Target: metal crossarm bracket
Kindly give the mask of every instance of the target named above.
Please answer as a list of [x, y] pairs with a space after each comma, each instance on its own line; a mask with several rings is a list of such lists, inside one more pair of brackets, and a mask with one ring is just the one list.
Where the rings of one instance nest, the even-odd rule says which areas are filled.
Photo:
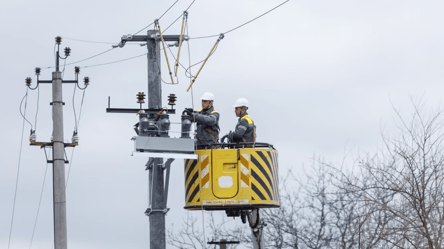
[[55, 103], [62, 103], [62, 105], [65, 105], [65, 102], [59, 101], [54, 101], [49, 103], [51, 104], [49, 105], [53, 105]]
[[159, 212], [166, 214], [170, 209], [171, 208], [160, 209], [156, 209], [152, 210], [151, 208], [147, 208], [146, 212], [145, 210], [145, 215], [148, 216], [152, 213]]

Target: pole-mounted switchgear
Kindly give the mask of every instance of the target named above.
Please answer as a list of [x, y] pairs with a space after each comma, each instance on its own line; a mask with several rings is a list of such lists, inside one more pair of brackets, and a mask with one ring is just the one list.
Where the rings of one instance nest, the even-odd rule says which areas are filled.
[[188, 36], [170, 35], [160, 35], [158, 30], [148, 30], [147, 35], [142, 35], [126, 36], [122, 37], [119, 47], [123, 47], [126, 42], [146, 42], [148, 51], [147, 55], [148, 63], [148, 108], [142, 108], [145, 101], [145, 95], [142, 91], [137, 94], [137, 103], [140, 104], [139, 108], [132, 109], [118, 108], [111, 108], [109, 99], [107, 113], [138, 113], [139, 117], [138, 123], [133, 127], [137, 135], [132, 138], [134, 141], [134, 149], [133, 156], [142, 156], [148, 158], [146, 168], [149, 172], [149, 207], [145, 210], [145, 215], [149, 216], [150, 228], [150, 248], [155, 249], [166, 249], [165, 222], [165, 216], [168, 211], [167, 203], [170, 167], [175, 158], [198, 159], [194, 152], [194, 139], [191, 138], [191, 116], [183, 113], [181, 117], [180, 129], [177, 133], [180, 137], [173, 137], [173, 125], [170, 121], [170, 115], [177, 113], [174, 107], [177, 97], [173, 94], [168, 95], [168, 104], [171, 108], [163, 107], [162, 103], [160, 65], [160, 42], [170, 41], [177, 42], [181, 40], [188, 40]]

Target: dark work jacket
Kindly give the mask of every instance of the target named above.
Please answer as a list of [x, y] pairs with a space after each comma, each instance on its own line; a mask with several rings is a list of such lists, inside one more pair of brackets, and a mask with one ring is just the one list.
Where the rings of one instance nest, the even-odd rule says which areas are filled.
[[194, 113], [194, 118], [196, 122], [197, 126], [197, 135], [196, 137], [197, 141], [197, 145], [209, 145], [219, 140], [219, 120], [220, 114], [215, 110], [213, 106], [211, 108], [202, 110], [198, 110], [197, 113]]
[[239, 119], [234, 132], [233, 136], [234, 142], [244, 142], [243, 137], [245, 140], [245, 142], [253, 142], [253, 138], [255, 137], [255, 127], [254, 123], [248, 114], [249, 113], [244, 113]]

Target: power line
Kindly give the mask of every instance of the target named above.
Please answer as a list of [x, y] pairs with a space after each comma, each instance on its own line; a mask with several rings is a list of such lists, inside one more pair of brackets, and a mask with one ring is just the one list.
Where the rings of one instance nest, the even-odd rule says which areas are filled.
[[[266, 12], [260, 15], [249, 21], [238, 26], [223, 33], [223, 34], [227, 34], [250, 23], [263, 16], [278, 8], [289, 1], [291, 0], [286, 0], [286, 1], [273, 8]], [[219, 36], [220, 35], [210, 35], [208, 36], [204, 36], [200, 37], [190, 38], [188, 39], [202, 39], [214, 37]]]
[[76, 41], [90, 43], [105, 44], [109, 44], [114, 45], [117, 43], [109, 42], [95, 41], [85, 40], [73, 38], [65, 37], [63, 37], [64, 39]]
[[44, 189], [46, 178], [48, 166], [48, 162], [46, 165], [43, 181], [42, 186], [40, 197], [40, 198], [37, 210], [35, 222], [33, 230], [30, 244], [29, 248], [31, 249], [34, 236], [38, 219], [40, 207]]
[[84, 103], [85, 89], [83, 92], [81, 104], [79, 114], [79, 118], [77, 128], [79, 127], [82, 113], [83, 101]]
[[[65, 66], [68, 65], [70, 65], [85, 61], [96, 57], [106, 53], [114, 49], [115, 48], [110, 48], [112, 49], [109, 49], [105, 51], [95, 55], [89, 57], [78, 61], [66, 64]], [[41, 67], [44, 68], [55, 68], [55, 66], [50, 66], [48, 67]]]
[[36, 131], [37, 124], [37, 120], [39, 108], [39, 99], [40, 91], [39, 89], [41, 88], [38, 88], [37, 103], [37, 107], [36, 111], [35, 120], [34, 128]]
[[[15, 208], [17, 193], [19, 181], [20, 170], [21, 158], [23, 141], [24, 133], [25, 120], [27, 121], [24, 115], [22, 114], [23, 117], [22, 132], [20, 147], [18, 164], [16, 181], [15, 190], [14, 196], [13, 207], [11, 222], [9, 236], [8, 245], [8, 249], [10, 248], [11, 237], [12, 233], [14, 217], [15, 212]], [[27, 102], [28, 88], [27, 88], [25, 96], [22, 100], [26, 97], [24, 112], [26, 115]], [[22, 102], [20, 105], [20, 114], [21, 112], [21, 108]]]
[[[165, 32], [178, 20], [183, 16], [183, 12], [175, 21], [172, 21], [174, 22], [170, 24], [163, 32]], [[187, 10], [191, 8], [190, 7], [194, 4], [195, 0], [193, 0], [193, 1], [184, 12], [189, 11]]]
[[109, 49], [105, 51], [100, 53], [84, 59], [79, 61], [73, 62], [65, 65], [70, 65], [85, 61], [96, 57], [106, 53], [114, 49], [115, 48], [110, 48], [112, 49]]
[[[176, 0], [163, 14], [156, 20], [160, 20], [174, 5], [180, 0]], [[146, 29], [155, 23], [153, 22], [151, 23], [145, 27], [133, 34], [134, 35], [135, 35]]]
[[[19, 108], [21, 116], [25, 119], [24, 120], [31, 125], [31, 131], [33, 128], [33, 124], [32, 126], [31, 122], [28, 121], [25, 116], [26, 113], [27, 101], [28, 93], [28, 88], [27, 88], [25, 96], [23, 97], [20, 105], [20, 108]], [[23, 102], [26, 98], [25, 105], [25, 107], [24, 112], [25, 114], [22, 113], [22, 106]]]
[[73, 111], [75, 119], [74, 131], [77, 132], [77, 117], [75, 107], [75, 95], [77, 87], [77, 86], [78, 85], [74, 84], [73, 96], [72, 99]]
[[81, 67], [81, 68], [85, 68], [92, 67], [101, 66], [105, 65], [112, 64], [125, 61], [137, 58], [143, 56], [147, 55], [147, 53], [146, 53], [136, 56], [120, 60], [116, 61], [114, 61], [106, 63], [97, 64], [86, 66]]
[[263, 16], [278, 8], [289, 1], [290, 0], [288, 0], [284, 2], [275, 7], [264, 13], [249, 21], [230, 30], [225, 32], [224, 34], [227, 34], [249, 23], [250, 23]]
[[68, 171], [66, 182], [65, 186], [65, 190], [67, 188], [70, 174], [72, 162], [73, 158], [74, 152], [75, 147], [73, 147], [73, 148], [70, 160]]

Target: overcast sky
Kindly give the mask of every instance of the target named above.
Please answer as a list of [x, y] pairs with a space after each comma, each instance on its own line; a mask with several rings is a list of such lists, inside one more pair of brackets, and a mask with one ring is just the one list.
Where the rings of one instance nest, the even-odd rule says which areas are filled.
[[[250, 102], [249, 114], [257, 125], [258, 141], [273, 143], [279, 151], [280, 174], [289, 169], [301, 170], [315, 153], [332, 161], [339, 161], [347, 150], [373, 152], [380, 141], [380, 130], [393, 131], [396, 107], [406, 118], [412, 109], [411, 100], [423, 99], [428, 110], [440, 107], [444, 84], [444, 28], [444, 1], [400, 1], [314, 0], [309, 1], [291, 1], [263, 17], [226, 35], [194, 84], [194, 107], [199, 107], [201, 94], [209, 90], [216, 95], [215, 107], [221, 114], [221, 135], [233, 130], [237, 121], [232, 106], [237, 97], [246, 97]], [[65, 67], [64, 80], [74, 79], [74, 66], [82, 66], [80, 77], [90, 76], [91, 84], [86, 91], [79, 128], [80, 146], [75, 148], [67, 190], [68, 248], [148, 248], [148, 219], [144, 214], [147, 204], [147, 173], [144, 166], [147, 158], [131, 157], [133, 129], [139, 118], [132, 114], [106, 114], [107, 98], [111, 96], [111, 107], [137, 108], [136, 93], [147, 92], [147, 62], [145, 56], [118, 63], [92, 67], [98, 64], [121, 60], [146, 53], [146, 48], [135, 44], [128, 44], [97, 57]], [[20, 101], [26, 93], [25, 78], [31, 76], [35, 87], [34, 67], [42, 67], [41, 79], [51, 79], [54, 62], [54, 37], [63, 36], [61, 48], [70, 47], [72, 52], [66, 63], [76, 62], [110, 49], [112, 44], [81, 42], [76, 40], [118, 43], [122, 35], [133, 34], [159, 18], [175, 1], [49, 1], [16, 0], [3, 2], [0, 11], [0, 118], [0, 247], [7, 249], [18, 168], [23, 120], [19, 112]], [[46, 167], [44, 150], [28, 144], [30, 125], [25, 123], [14, 220], [10, 248], [29, 248]], [[189, 34], [191, 38], [223, 33], [279, 5], [283, 0], [217, 1], [196, 0], [189, 10]], [[38, 91], [29, 91], [26, 116], [36, 129], [37, 141], [48, 141], [52, 131], [51, 108], [51, 85], [42, 83], [36, 124], [37, 101]], [[49, 164], [32, 248], [50, 248], [53, 242], [51, 165]], [[177, 228], [185, 214], [183, 161], [177, 159], [173, 164], [168, 205], [171, 209], [166, 218], [168, 228], [173, 222]], [[182, 50], [181, 60], [184, 65], [201, 61], [209, 52], [218, 37], [190, 40], [190, 57], [186, 46]], [[178, 96], [176, 109], [193, 106], [191, 94], [186, 92], [189, 82], [180, 68], [178, 85], [163, 84], [163, 104], [167, 105], [167, 94], [174, 93]], [[73, 85], [65, 84], [64, 91], [65, 140], [70, 140], [74, 128], [73, 99]], [[159, 22], [164, 30], [189, 6], [192, 0], [180, 0]], [[164, 34], [179, 34], [181, 25], [180, 19]], [[77, 90], [75, 98], [76, 113], [80, 111], [81, 91]], [[163, 80], [169, 82], [165, 59], [162, 53]], [[180, 116], [174, 115], [171, 119], [179, 122]], [[72, 156], [72, 149], [67, 149], [68, 158]]]

